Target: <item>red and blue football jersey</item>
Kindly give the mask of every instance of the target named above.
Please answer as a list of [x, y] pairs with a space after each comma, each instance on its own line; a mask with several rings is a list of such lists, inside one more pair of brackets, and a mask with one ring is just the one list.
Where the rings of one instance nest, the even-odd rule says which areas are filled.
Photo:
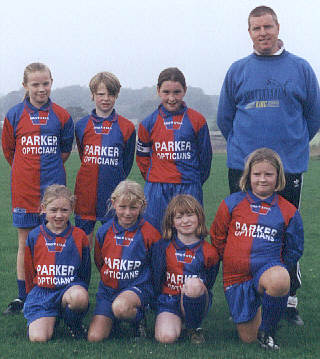
[[81, 284], [88, 289], [91, 273], [91, 265], [89, 245], [87, 235], [80, 229], [69, 224], [67, 228], [60, 234], [54, 234], [43, 224], [37, 227], [30, 232], [26, 241], [25, 258], [25, 272], [26, 290], [28, 294], [34, 286], [54, 289], [62, 288], [72, 283], [77, 284]]
[[209, 243], [204, 240], [200, 240], [196, 243], [191, 245], [187, 245], [181, 242], [178, 238], [175, 237], [169, 241], [163, 239], [156, 244], [152, 254], [153, 279], [156, 290], [159, 294], [177, 295], [181, 293], [181, 289], [187, 279], [193, 277], [200, 278], [208, 289], [211, 289], [215, 281], [218, 270], [219, 257], [215, 248]]
[[105, 286], [120, 290], [134, 286], [139, 286], [152, 283], [150, 258], [153, 245], [160, 239], [161, 235], [150, 223], [141, 218], [131, 227], [127, 229], [121, 228], [116, 217], [110, 220], [98, 229], [96, 236], [94, 255], [96, 265], [100, 273], [101, 280]]
[[86, 220], [103, 220], [106, 215], [107, 209], [107, 202], [118, 183], [127, 178], [131, 170], [133, 164], [135, 148], [136, 134], [134, 126], [132, 122], [123, 117], [118, 115], [114, 110], [108, 118], [101, 118], [97, 116], [94, 109], [91, 114], [77, 122], [75, 131], [78, 149], [81, 161], [81, 166], [76, 177], [75, 193], [77, 198], [75, 214]]
[[146, 181], [152, 182], [169, 183], [199, 183], [203, 184], [209, 176], [210, 172], [212, 157], [212, 149], [208, 127], [205, 118], [199, 113], [192, 109], [188, 108], [184, 105], [181, 110], [176, 113], [170, 113], [161, 104], [158, 109], [140, 123], [139, 127], [136, 160], [142, 175]]
[[249, 281], [258, 270], [268, 263], [284, 263], [289, 269], [297, 263], [303, 252], [304, 237], [302, 220], [298, 210], [292, 204], [276, 193], [264, 200], [258, 199], [252, 191], [235, 193], [227, 197], [220, 205], [210, 230], [212, 243], [216, 248], [223, 262], [223, 279], [225, 288], [234, 284]]
[[41, 198], [47, 186], [53, 184], [66, 184], [66, 177], [61, 154], [71, 152], [74, 135], [74, 127], [73, 122], [68, 112], [56, 104], [50, 101], [39, 109], [35, 108], [26, 98], [26, 100], [10, 109], [4, 121], [2, 136], [2, 146], [4, 155], [8, 162], [12, 168], [11, 175], [12, 208], [14, 213], [39, 213]]

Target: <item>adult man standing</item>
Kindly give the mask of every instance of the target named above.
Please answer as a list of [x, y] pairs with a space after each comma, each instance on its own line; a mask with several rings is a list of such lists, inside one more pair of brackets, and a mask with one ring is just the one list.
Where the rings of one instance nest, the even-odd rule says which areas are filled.
[[[220, 96], [217, 121], [220, 129], [227, 142], [227, 161], [230, 192], [239, 191], [239, 182], [244, 166], [246, 156], [256, 149], [262, 147], [268, 147], [276, 151], [282, 159], [286, 175], [286, 187], [281, 194], [298, 208], [300, 203], [300, 196], [302, 184], [302, 173], [307, 171], [309, 156], [309, 141], [314, 137], [320, 126], [320, 97], [319, 86], [315, 75], [310, 65], [305, 60], [294, 55], [285, 50], [282, 41], [278, 39], [279, 31], [279, 25], [276, 14], [270, 7], [260, 6], [251, 11], [248, 20], [248, 31], [253, 43], [253, 53], [247, 57], [233, 63], [226, 75]], [[291, 281], [290, 293], [286, 315], [286, 319], [293, 324], [300, 325], [304, 324], [298, 313], [296, 291], [301, 285], [299, 265], [290, 273]]]

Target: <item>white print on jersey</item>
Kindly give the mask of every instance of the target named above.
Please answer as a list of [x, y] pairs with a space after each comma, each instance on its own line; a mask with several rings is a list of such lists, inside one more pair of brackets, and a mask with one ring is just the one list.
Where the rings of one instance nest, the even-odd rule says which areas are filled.
[[268, 241], [273, 242], [275, 241], [275, 237], [277, 234], [277, 229], [272, 228], [270, 227], [257, 224], [250, 224], [250, 225], [236, 221], [236, 226], [234, 234], [236, 236], [241, 236], [264, 239]]
[[74, 277], [38, 277], [38, 285], [40, 286], [44, 286], [51, 285], [60, 286], [69, 284], [74, 281]]
[[117, 147], [108, 146], [90, 145], [86, 145], [84, 149], [84, 156], [83, 161], [84, 163], [93, 164], [112, 166], [117, 166], [119, 162], [119, 148]]
[[104, 261], [107, 267], [108, 268], [104, 271], [104, 275], [112, 279], [123, 280], [133, 279], [138, 277], [141, 271], [137, 270], [141, 265], [141, 261], [137, 260], [127, 260], [115, 258], [111, 258], [105, 257]]
[[33, 136], [22, 136], [21, 139], [21, 145], [24, 146], [57, 146], [57, 140], [58, 140], [57, 136], [51, 135], [37, 135]]
[[88, 156], [96, 156], [115, 157], [119, 157], [119, 148], [117, 147], [108, 146], [90, 145], [86, 145], [84, 149], [84, 154]]
[[22, 152], [24, 155], [37, 154], [35, 155], [48, 154], [56, 154], [57, 152], [57, 146], [58, 140], [57, 136], [51, 135], [37, 135], [33, 136], [22, 136], [21, 138]]
[[155, 142], [155, 149], [158, 153], [159, 151], [164, 152], [175, 152], [190, 151], [191, 149], [191, 142], [189, 141], [169, 141], [167, 142], [163, 141], [161, 142]]
[[154, 144], [155, 146], [155, 150], [158, 158], [162, 160], [190, 160], [191, 158], [191, 153], [188, 151], [191, 151], [191, 142], [189, 141], [169, 141], [167, 142], [164, 141], [160, 142], [155, 142]]
[[118, 158], [113, 159], [113, 158], [94, 157], [93, 157], [85, 156], [83, 159], [83, 163], [103, 165], [113, 166], [117, 166], [119, 162], [118, 159]]
[[75, 267], [71, 265], [39, 265], [41, 264], [37, 265], [37, 275], [40, 276], [48, 275], [59, 276], [73, 276], [74, 274]]
[[188, 275], [178, 274], [167, 272], [166, 273], [166, 279], [168, 288], [172, 289], [173, 290], [178, 290], [180, 291], [186, 280], [190, 278], [196, 278], [199, 276], [195, 275]]
[[113, 258], [114, 259], [111, 258], [105, 257], [104, 261], [105, 261], [106, 266], [111, 269], [115, 269], [125, 271], [135, 270], [141, 266], [141, 261], [137, 260], [132, 260]]

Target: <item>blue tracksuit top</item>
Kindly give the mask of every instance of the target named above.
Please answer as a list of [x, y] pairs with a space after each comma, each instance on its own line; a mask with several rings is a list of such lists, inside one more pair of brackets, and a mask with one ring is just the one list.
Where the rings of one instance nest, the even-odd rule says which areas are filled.
[[267, 56], [252, 54], [232, 64], [226, 75], [220, 96], [217, 120], [218, 125], [227, 142], [227, 166], [230, 168], [243, 170], [246, 156], [256, 149], [262, 147], [268, 147], [276, 151], [281, 157], [286, 173], [299, 173], [307, 171], [309, 156], [309, 141], [314, 137], [320, 126], [320, 95], [319, 86], [315, 74], [308, 62], [284, 50], [281, 55]]

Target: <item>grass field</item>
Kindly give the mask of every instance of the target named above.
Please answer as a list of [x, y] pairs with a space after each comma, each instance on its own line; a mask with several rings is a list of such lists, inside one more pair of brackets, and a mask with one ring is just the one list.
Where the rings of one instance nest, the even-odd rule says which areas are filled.
[[[311, 159], [309, 171], [304, 177], [304, 182], [301, 212], [304, 220], [305, 234], [305, 252], [301, 262], [303, 278], [303, 288], [299, 290], [300, 312], [306, 324], [302, 327], [289, 326], [285, 321], [281, 321], [281, 327], [277, 336], [282, 349], [277, 353], [264, 352], [257, 344], [245, 345], [239, 342], [234, 325], [228, 319], [228, 312], [222, 288], [221, 276], [220, 274], [214, 287], [214, 304], [203, 324], [207, 341], [204, 346], [194, 347], [185, 338], [172, 345], [163, 345], [156, 343], [153, 337], [154, 318], [152, 313], [148, 314], [149, 339], [141, 343], [136, 343], [131, 337], [130, 329], [125, 327], [122, 336], [97, 344], [73, 340], [63, 336], [63, 324], [58, 328], [56, 336], [48, 343], [40, 344], [28, 342], [26, 335], [26, 324], [23, 316], [0, 316], [0, 359], [17, 358], [148, 358], [180, 359], [185, 358], [217, 359], [266, 358], [270, 357], [292, 359], [319, 358], [320, 348], [319, 284], [320, 262], [319, 220], [320, 194], [318, 187], [320, 175], [320, 160]], [[0, 160], [0, 238], [0, 311], [4, 310], [10, 300], [16, 297], [16, 259], [17, 243], [16, 232], [11, 223], [9, 184], [10, 176], [9, 167], [1, 155]], [[225, 155], [220, 154], [215, 156], [211, 175], [204, 187], [205, 209], [208, 225], [210, 225], [220, 201], [227, 195], [227, 171], [225, 165]], [[72, 154], [66, 165], [69, 187], [73, 188], [75, 175], [79, 166], [77, 154]], [[89, 322], [95, 302], [95, 294], [98, 282], [98, 271], [93, 268], [90, 290], [91, 307], [85, 323]], [[135, 165], [129, 178], [142, 183], [142, 179]]]

